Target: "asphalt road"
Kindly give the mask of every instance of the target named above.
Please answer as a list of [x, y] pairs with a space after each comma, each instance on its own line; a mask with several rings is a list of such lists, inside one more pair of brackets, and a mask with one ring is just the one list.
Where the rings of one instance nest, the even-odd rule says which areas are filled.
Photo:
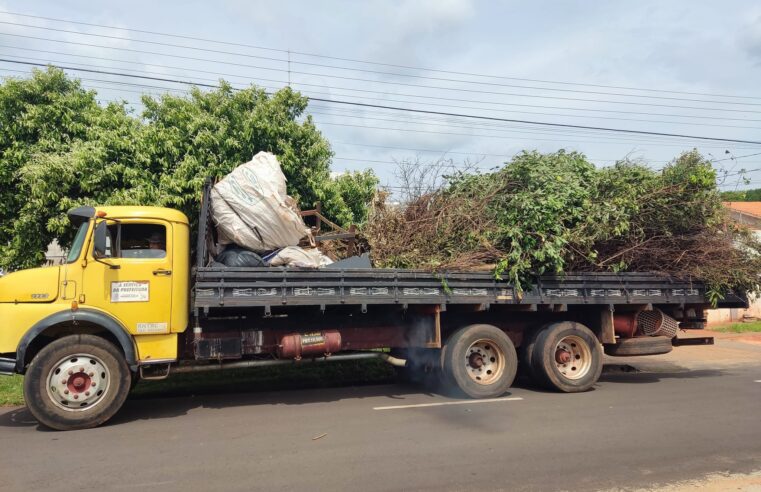
[[[393, 385], [133, 400], [106, 426], [86, 431], [52, 432], [39, 427], [24, 407], [0, 409], [0, 490], [334, 490], [599, 490], [658, 486], [715, 472], [746, 473], [761, 469], [761, 346], [729, 341], [715, 347], [684, 347], [682, 359], [669, 356], [627, 361], [642, 372], [624, 372], [617, 366], [609, 366], [595, 390], [581, 394], [549, 394], [522, 383], [498, 401], [466, 403], [405, 385]], [[713, 354], [713, 358], [692, 358], [691, 354]]]

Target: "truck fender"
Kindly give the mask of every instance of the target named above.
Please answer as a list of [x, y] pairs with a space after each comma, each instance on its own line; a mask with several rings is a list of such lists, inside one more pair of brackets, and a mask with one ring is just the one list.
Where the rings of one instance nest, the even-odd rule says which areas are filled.
[[19, 343], [16, 353], [16, 372], [23, 375], [26, 352], [30, 344], [42, 333], [49, 328], [59, 324], [84, 323], [97, 326], [106, 330], [118, 341], [130, 369], [134, 371], [137, 369], [137, 360], [135, 347], [132, 337], [119, 321], [105, 313], [93, 309], [81, 308], [75, 311], [68, 310], [55, 313], [35, 323], [25, 334]]

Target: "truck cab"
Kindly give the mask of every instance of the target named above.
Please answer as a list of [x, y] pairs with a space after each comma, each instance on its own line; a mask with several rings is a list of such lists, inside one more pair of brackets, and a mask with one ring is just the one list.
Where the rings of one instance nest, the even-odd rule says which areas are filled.
[[[72, 337], [105, 340], [118, 352], [113, 359], [122, 359], [129, 368], [127, 377], [141, 365], [177, 359], [178, 346], [177, 335], [187, 329], [189, 308], [189, 225], [187, 217], [180, 212], [168, 208], [115, 206], [111, 207], [80, 207], [69, 211], [69, 219], [77, 232], [64, 264], [12, 272], [0, 278], [0, 372], [25, 374], [36, 359], [46, 358], [46, 348], [73, 342]], [[78, 391], [89, 387], [94, 381], [86, 365], [107, 369], [107, 362], [93, 353], [82, 353], [79, 364], [65, 361], [47, 361], [43, 388], [26, 390], [54, 392], [58, 397], [48, 410], [50, 414], [70, 415], [75, 407], [85, 413], [86, 408], [102, 405], [106, 396], [119, 396], [119, 381], [101, 378], [110, 391]], [[108, 376], [112, 371], [99, 371]]]

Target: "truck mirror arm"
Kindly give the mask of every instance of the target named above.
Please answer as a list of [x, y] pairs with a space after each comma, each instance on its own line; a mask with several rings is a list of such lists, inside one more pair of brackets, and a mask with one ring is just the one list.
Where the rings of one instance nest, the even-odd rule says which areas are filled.
[[122, 267], [120, 265], [116, 265], [102, 260], [93, 255], [93, 257], [94, 261], [105, 265], [110, 269], [118, 270]]

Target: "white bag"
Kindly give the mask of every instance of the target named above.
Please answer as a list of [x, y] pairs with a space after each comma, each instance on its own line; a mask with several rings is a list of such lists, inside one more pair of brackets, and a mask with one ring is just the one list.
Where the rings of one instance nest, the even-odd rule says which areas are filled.
[[257, 252], [269, 251], [279, 248], [297, 245], [302, 238], [311, 234], [310, 230], [304, 223], [294, 200], [286, 194], [286, 179], [275, 156], [268, 152], [259, 152], [248, 162], [240, 165], [213, 187], [211, 192], [212, 216], [217, 228], [220, 245], [232, 243]]
[[332, 260], [323, 254], [316, 248], [310, 249], [306, 249], [296, 246], [291, 246], [283, 249], [273, 256], [269, 261], [269, 266], [286, 266], [306, 268], [319, 268], [331, 264]]

